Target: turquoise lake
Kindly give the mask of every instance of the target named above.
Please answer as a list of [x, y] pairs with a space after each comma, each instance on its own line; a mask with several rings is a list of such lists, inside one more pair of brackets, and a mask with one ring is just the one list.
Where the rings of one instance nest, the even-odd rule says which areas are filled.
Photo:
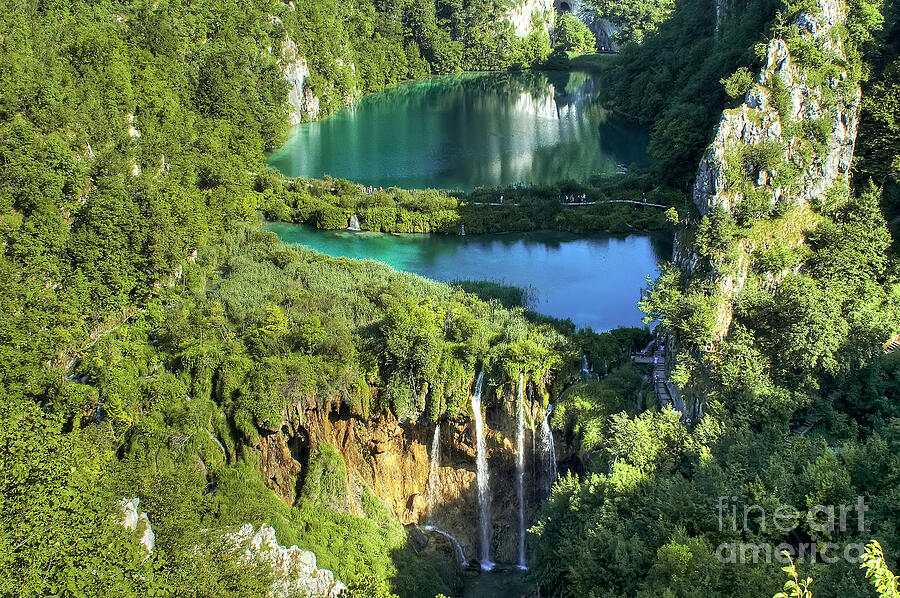
[[508, 73], [467, 73], [401, 84], [364, 97], [352, 107], [324, 119], [295, 127], [287, 144], [270, 156], [269, 164], [289, 176], [321, 178], [327, 175], [377, 187], [437, 188], [469, 191], [480, 186], [553, 183], [565, 180], [586, 181], [592, 174], [614, 174], [634, 165], [646, 165], [647, 132], [642, 128], [601, 109], [595, 101], [598, 84], [592, 75], [580, 72], [545, 72], [528, 71]]
[[398, 270], [414, 273], [439, 281], [470, 280], [486, 280], [527, 288], [533, 298], [530, 307], [539, 313], [572, 320], [576, 325], [602, 331], [621, 326], [641, 326], [642, 315], [636, 306], [642, 290], [647, 287], [647, 276], [657, 276], [657, 262], [671, 257], [671, 240], [660, 236], [636, 235], [621, 237], [605, 235], [577, 235], [551, 231], [494, 235], [392, 235], [372, 232], [326, 231], [303, 225], [270, 222], [266, 227], [288, 243], [295, 243], [332, 256], [381, 261]]

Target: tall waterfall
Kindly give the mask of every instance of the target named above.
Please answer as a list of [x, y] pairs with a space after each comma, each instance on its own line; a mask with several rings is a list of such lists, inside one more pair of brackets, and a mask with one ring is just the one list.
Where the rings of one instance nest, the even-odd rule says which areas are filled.
[[525, 533], [525, 504], [524, 481], [524, 408], [525, 399], [524, 376], [520, 373], [518, 381], [517, 420], [517, 483], [518, 505], [519, 529], [518, 564], [520, 569], [526, 569]]
[[357, 214], [353, 214], [350, 216], [348, 230], [355, 231], [359, 231], [361, 230], [358, 219]]
[[472, 409], [475, 422], [477, 458], [476, 462], [480, 539], [480, 562], [482, 570], [491, 570], [495, 564], [490, 560], [490, 538], [491, 512], [488, 465], [486, 455], [486, 446], [483, 417], [481, 409], [481, 399], [483, 380], [483, 371], [478, 375], [472, 395]]
[[440, 423], [436, 424], [433, 438], [431, 446], [430, 467], [429, 472], [427, 492], [427, 498], [429, 506], [433, 510], [440, 501], [440, 481], [439, 477], [440, 457]]
[[549, 417], [552, 411], [552, 403], [548, 408], [543, 419], [541, 433], [541, 448], [544, 455], [547, 475], [546, 492], [548, 497], [557, 477], [557, 467], [554, 438], [549, 423]]

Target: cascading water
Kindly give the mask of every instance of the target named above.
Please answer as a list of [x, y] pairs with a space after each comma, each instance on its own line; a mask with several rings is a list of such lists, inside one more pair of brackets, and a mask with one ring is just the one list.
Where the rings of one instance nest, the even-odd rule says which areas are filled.
[[226, 465], [229, 464], [229, 459], [228, 454], [224, 446], [221, 441], [208, 430], [207, 431], [210, 439], [214, 441], [218, 445], [221, 450], [223, 454]]
[[526, 569], [525, 532], [525, 504], [524, 481], [524, 407], [525, 399], [524, 376], [520, 373], [518, 381], [517, 420], [517, 482], [519, 529], [518, 564], [520, 569]]
[[429, 472], [427, 492], [427, 497], [430, 508], [433, 510], [440, 501], [440, 482], [439, 478], [440, 456], [440, 424], [438, 423], [435, 427], [431, 448], [430, 467]]
[[348, 230], [355, 231], [359, 231], [361, 230], [358, 219], [357, 214], [353, 214], [350, 216]]
[[488, 464], [486, 457], [486, 446], [483, 417], [481, 409], [481, 399], [483, 380], [483, 371], [478, 374], [472, 396], [472, 404], [473, 416], [475, 421], [477, 457], [476, 462], [478, 507], [479, 514], [480, 548], [480, 565], [483, 570], [491, 570], [495, 564], [490, 560], [490, 537], [491, 513]]
[[545, 456], [545, 463], [547, 470], [547, 483], [545, 489], [548, 497], [557, 477], [557, 467], [554, 438], [549, 423], [549, 417], [552, 411], [552, 404], [549, 405], [546, 413], [543, 419], [541, 433], [541, 449]]
[[599, 378], [595, 373], [592, 366], [589, 361], [586, 353], [582, 353], [582, 369], [583, 379], [586, 381], [593, 381], [599, 379]]
[[453, 536], [447, 532], [437, 527], [430, 525], [426, 525], [422, 528], [427, 531], [437, 533], [451, 541], [453, 543], [457, 550], [461, 565], [465, 565], [467, 561], [462, 547], [458, 540]]
[[461, 236], [465, 236], [466, 234], [465, 229], [465, 225], [463, 224], [461, 224], [461, 229], [460, 234]]

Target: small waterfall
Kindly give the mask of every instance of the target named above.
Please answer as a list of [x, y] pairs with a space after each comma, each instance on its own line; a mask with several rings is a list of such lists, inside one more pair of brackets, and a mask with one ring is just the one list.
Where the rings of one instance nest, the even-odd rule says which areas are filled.
[[461, 223], [460, 236], [465, 236], [466, 234], [465, 229], [465, 225]]
[[422, 528], [427, 531], [437, 533], [445, 537], [453, 543], [457, 550], [461, 565], [465, 565], [467, 561], [462, 547], [456, 538], [447, 532], [435, 526], [430, 525], [426, 525]]
[[477, 458], [476, 462], [478, 507], [480, 539], [480, 562], [482, 570], [491, 570], [495, 564], [490, 560], [490, 537], [491, 513], [488, 464], [486, 457], [486, 446], [483, 417], [481, 409], [481, 399], [483, 380], [483, 371], [478, 374], [472, 396], [472, 409], [475, 422]]
[[353, 214], [350, 216], [348, 230], [355, 231], [359, 231], [361, 230], [358, 219], [357, 214]]
[[210, 439], [214, 441], [218, 445], [221, 450], [223, 454], [226, 465], [229, 463], [229, 459], [228, 454], [224, 446], [220, 440], [216, 437], [208, 429], [207, 431]]
[[547, 470], [546, 494], [549, 496], [558, 474], [557, 469], [555, 446], [553, 435], [549, 423], [549, 417], [552, 411], [552, 403], [548, 408], [542, 423], [541, 436], [541, 449], [545, 456], [545, 462]]
[[440, 424], [438, 423], [435, 427], [431, 448], [430, 467], [429, 472], [427, 492], [427, 497], [430, 508], [433, 510], [440, 501], [440, 482], [439, 478], [440, 456]]
[[595, 373], [592, 366], [589, 361], [586, 353], [582, 353], [582, 373], [584, 381], [592, 381], [600, 379]]
[[524, 376], [520, 373], [518, 381], [517, 420], [517, 457], [516, 461], [517, 471], [517, 485], [519, 528], [518, 565], [521, 570], [526, 568], [525, 533], [525, 504], [524, 481], [524, 407], [525, 399]]

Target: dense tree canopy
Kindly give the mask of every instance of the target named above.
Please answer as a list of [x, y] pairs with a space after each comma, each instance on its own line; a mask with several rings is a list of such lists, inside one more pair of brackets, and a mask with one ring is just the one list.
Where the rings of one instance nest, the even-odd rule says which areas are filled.
[[[633, 41], [603, 70], [605, 102], [651, 126], [654, 173], [533, 189], [479, 190], [466, 197], [392, 189], [368, 196], [351, 182], [285, 180], [265, 168], [265, 153], [283, 141], [288, 122], [281, 49], [289, 37], [310, 66], [309, 82], [326, 115], [365, 93], [413, 77], [464, 70], [522, 68], [547, 59], [551, 39], [541, 30], [520, 39], [500, 16], [512, 3], [496, 0], [295, 0], [291, 2], [80, 1], [8, 3], [0, 15], [0, 562], [0, 594], [264, 596], [272, 579], [268, 568], [240, 558], [223, 543], [223, 534], [241, 523], [272, 524], [281, 543], [307, 548], [351, 586], [351, 596], [431, 596], [458, 590], [458, 571], [434, 554], [418, 551], [410, 535], [366, 488], [359, 489], [362, 513], [348, 514], [345, 464], [331, 446], [316, 447], [292, 505], [277, 499], [261, 474], [256, 445], [280, 425], [285, 409], [329, 404], [355, 417], [421, 418], [423, 422], [467, 416], [469, 387], [478, 369], [508, 385], [522, 371], [555, 406], [551, 423], [565, 450], [564, 473], [531, 529], [531, 579], [551, 596], [770, 596], [783, 585], [779, 562], [737, 566], [719, 559], [719, 545], [749, 540], [772, 544], [809, 542], [813, 536], [842, 543], [880, 541], [886, 554], [869, 559], [882, 578], [900, 553], [897, 486], [900, 467], [900, 357], [882, 347], [900, 328], [900, 290], [891, 233], [897, 226], [900, 179], [897, 8], [888, 5], [882, 30], [877, 5], [854, 0], [844, 38], [853, 78], [866, 76], [853, 189], [834, 189], [814, 205], [775, 210], [763, 201], [699, 218], [682, 201], [722, 108], [741, 96], [760, 60], [753, 47], [768, 38], [781, 4], [775, 0], [732, 3], [718, 17], [708, 1], [597, 3]], [[369, 263], [338, 260], [282, 244], [259, 228], [256, 214], [339, 229], [357, 212], [366, 228], [388, 232], [492, 232], [552, 227], [572, 231], [662, 229], [675, 222], [695, 267], [665, 266], [643, 303], [679, 355], [669, 374], [689, 402], [703, 406], [703, 418], [688, 425], [672, 409], [658, 409], [650, 370], [630, 363], [630, 353], [648, 342], [646, 330], [621, 330], [599, 335], [521, 309], [522, 292], [478, 283], [438, 284]], [[752, 521], [746, 529], [722, 525], [716, 502], [725, 496], [735, 508], [789, 504], [807, 513], [816, 505], [852, 503], [862, 494], [869, 508], [867, 530], [818, 530], [806, 520], [786, 534]], [[869, 596], [871, 587], [854, 563], [797, 563], [823, 597]], [[116, 522], [118, 499], [139, 495], [158, 536], [152, 557]], [[559, 205], [559, 193], [585, 193], [595, 200], [646, 198], [676, 211], [598, 207], [576, 213]], [[746, 258], [748, 283], [733, 303], [726, 335], [714, 338], [722, 317], [716, 281], [729, 274]], [[569, 16], [558, 23], [567, 49], [586, 51], [590, 40]], [[488, 213], [474, 204], [502, 192], [520, 205]], [[770, 147], [744, 157], [758, 166], [778, 167]], [[594, 374], [579, 377], [582, 353]], [[484, 400], [495, 408], [505, 398], [493, 393]], [[808, 420], [813, 431], [790, 434]]]

